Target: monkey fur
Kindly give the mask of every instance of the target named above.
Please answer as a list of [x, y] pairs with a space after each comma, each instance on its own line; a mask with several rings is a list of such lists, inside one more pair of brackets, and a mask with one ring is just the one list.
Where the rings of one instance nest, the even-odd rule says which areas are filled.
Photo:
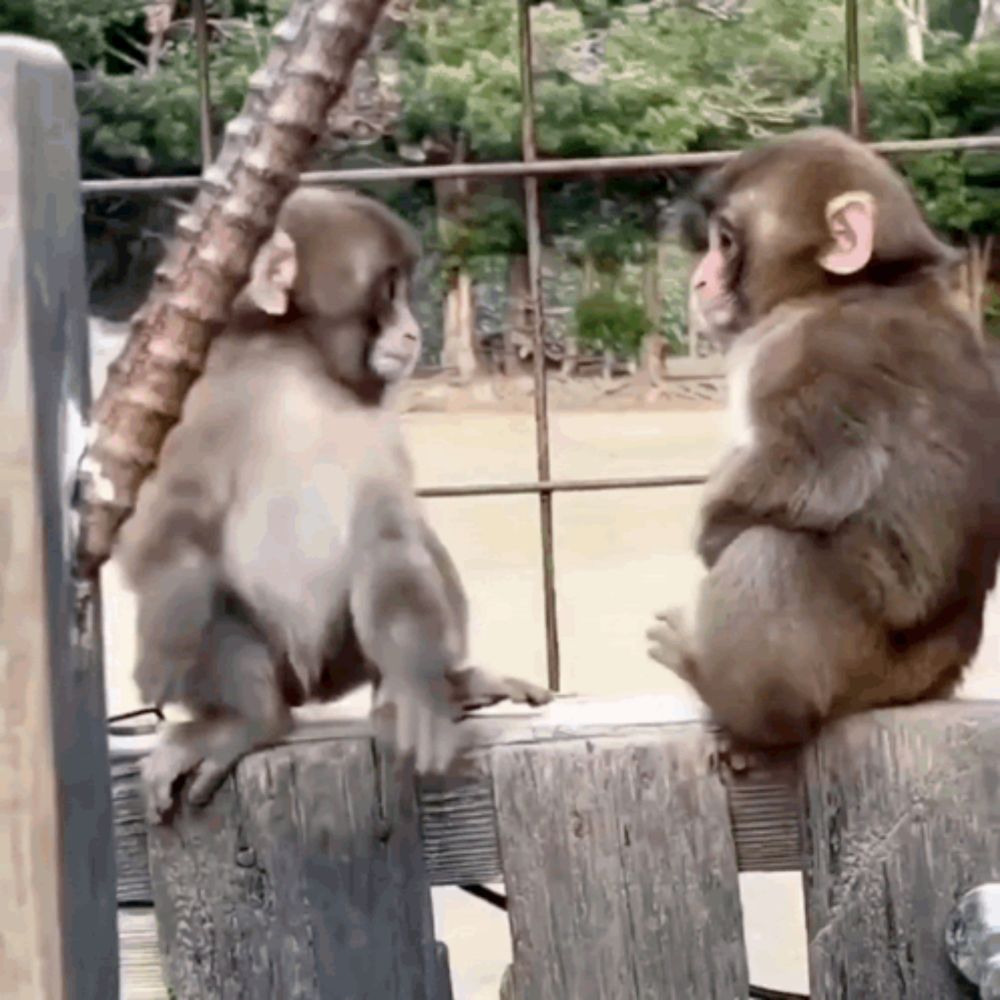
[[189, 774], [188, 801], [203, 805], [243, 754], [281, 739], [291, 727], [291, 709], [309, 700], [332, 700], [372, 680], [376, 732], [392, 739], [401, 754], [414, 756], [418, 772], [444, 772], [461, 748], [456, 724], [462, 712], [507, 698], [538, 705], [551, 699], [547, 690], [466, 665], [468, 610], [458, 571], [417, 505], [409, 458], [393, 403], [395, 387], [411, 373], [419, 357], [422, 336], [410, 304], [410, 283], [419, 252], [417, 238], [403, 221], [377, 202], [350, 192], [302, 188], [284, 201], [274, 233], [256, 256], [249, 281], [234, 306], [232, 322], [211, 346], [205, 372], [189, 393], [180, 421], [166, 440], [157, 470], [142, 488], [134, 516], [124, 525], [115, 553], [137, 598], [137, 686], [148, 703], [180, 703], [192, 717], [170, 727], [144, 765], [151, 820], [162, 820], [173, 806], [178, 783]]
[[929, 229], [906, 183], [880, 156], [840, 132], [818, 129], [803, 131], [743, 153], [709, 178], [685, 227], [705, 252], [691, 280], [699, 314], [726, 354], [731, 436], [728, 450], [710, 476], [701, 501], [696, 547], [707, 568], [692, 616], [676, 610], [662, 612], [649, 632], [650, 655], [691, 683], [715, 717], [733, 736], [753, 745], [793, 745], [808, 739], [825, 720], [856, 711], [949, 696], [982, 640], [984, 602], [995, 581], [1000, 544], [1000, 399], [980, 337], [949, 288], [957, 254]]

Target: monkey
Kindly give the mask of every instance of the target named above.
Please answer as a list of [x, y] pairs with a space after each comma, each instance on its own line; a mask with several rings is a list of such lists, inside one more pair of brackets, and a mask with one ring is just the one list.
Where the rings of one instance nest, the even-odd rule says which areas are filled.
[[211, 343], [204, 372], [188, 392], [179, 421], [166, 437], [157, 468], [141, 487], [134, 515], [123, 525], [114, 554], [137, 601], [135, 681], [147, 704], [180, 704], [192, 717], [168, 727], [143, 766], [151, 822], [163, 821], [175, 805], [177, 786], [188, 777], [187, 801], [203, 806], [243, 755], [281, 740], [292, 727], [292, 709], [310, 700], [332, 701], [371, 681], [374, 730], [422, 773], [445, 773], [461, 750], [457, 724], [463, 713], [506, 699], [541, 706], [553, 694], [531, 683], [494, 675], [467, 663], [469, 612], [458, 570], [417, 503], [412, 466], [395, 405], [399, 384], [413, 372], [423, 338], [411, 304], [411, 284], [421, 248], [413, 229], [381, 203], [351, 191], [298, 188], [280, 206], [276, 227], [254, 259], [248, 281], [235, 300], [228, 324]]
[[691, 610], [661, 611], [647, 634], [650, 656], [691, 684], [730, 739], [752, 747], [794, 747], [810, 740], [826, 721], [865, 710], [952, 695], [981, 641], [985, 599], [995, 584], [1000, 544], [1000, 395], [972, 321], [958, 305], [948, 283], [957, 253], [932, 232], [907, 182], [876, 152], [834, 129], [807, 129], [747, 149], [704, 181], [688, 210], [687, 237], [702, 254], [691, 278], [699, 312], [726, 358], [730, 428], [728, 447], [708, 477], [700, 503], [694, 545], [706, 569]]

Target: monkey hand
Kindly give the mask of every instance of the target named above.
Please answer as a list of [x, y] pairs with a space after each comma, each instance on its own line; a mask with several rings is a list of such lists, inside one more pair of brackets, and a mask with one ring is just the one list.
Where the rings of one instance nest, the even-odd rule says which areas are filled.
[[735, 519], [728, 519], [718, 518], [710, 520], [703, 517], [697, 531], [695, 541], [695, 549], [705, 566], [710, 569], [714, 566], [728, 546], [740, 535], [746, 526]]
[[550, 690], [522, 679], [495, 675], [482, 668], [472, 666], [449, 672], [448, 678], [452, 688], [452, 698], [457, 707], [465, 713], [494, 705], [504, 700], [536, 707], [549, 703], [554, 696]]
[[692, 679], [694, 667], [694, 658], [683, 609], [673, 608], [659, 612], [654, 616], [659, 624], [651, 626], [645, 634], [649, 643], [648, 654], [651, 658], [690, 683]]
[[447, 772], [461, 749], [461, 736], [457, 723], [458, 711], [451, 695], [450, 686], [443, 674], [440, 678], [416, 680], [384, 676], [377, 688], [372, 711], [373, 727], [377, 741], [392, 744], [399, 756], [412, 757], [417, 774], [443, 774]]

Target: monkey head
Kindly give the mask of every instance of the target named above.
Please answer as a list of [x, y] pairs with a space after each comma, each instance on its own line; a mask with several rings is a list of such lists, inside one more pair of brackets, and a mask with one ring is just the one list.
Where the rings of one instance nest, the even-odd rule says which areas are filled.
[[928, 227], [906, 183], [880, 156], [862, 144], [833, 129], [809, 129], [772, 141], [744, 152], [704, 181], [682, 220], [682, 234], [689, 246], [702, 254], [691, 280], [695, 318], [722, 347], [782, 303], [858, 283], [872, 285], [897, 283], [925, 268], [952, 263], [957, 253], [939, 240]]
[[412, 277], [420, 252], [418, 238], [405, 222], [380, 203], [351, 191], [299, 188], [287, 198], [280, 209], [274, 233], [257, 254], [244, 295], [252, 306], [276, 320], [288, 319], [305, 329], [336, 378], [353, 386], [394, 383], [408, 376], [418, 362], [423, 338], [410, 301]]

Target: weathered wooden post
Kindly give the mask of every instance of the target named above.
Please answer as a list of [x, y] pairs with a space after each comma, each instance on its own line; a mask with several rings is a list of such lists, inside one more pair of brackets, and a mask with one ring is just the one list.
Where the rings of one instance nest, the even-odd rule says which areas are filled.
[[72, 580], [69, 567], [75, 544], [69, 499], [83, 442], [82, 416], [89, 404], [83, 245], [80, 213], [77, 122], [70, 69], [54, 46], [5, 35], [0, 38], [0, 434], [0, 784], [0, 899], [0, 978], [4, 997], [27, 1000], [107, 1000], [118, 996], [115, 888], [109, 767], [104, 719], [104, 694], [95, 591]]
[[429, 881], [425, 872], [413, 783], [374, 752], [370, 738], [356, 737], [287, 746], [249, 756], [204, 810], [183, 809], [170, 825], [150, 828], [149, 851], [153, 893], [168, 982], [177, 997], [243, 1000], [312, 1000], [329, 997], [344, 1000], [452, 1000], [446, 953], [434, 940]]
[[872, 713], [844, 720], [824, 733], [803, 761], [806, 896], [811, 986], [813, 1000], [915, 1000], [951, 1000], [968, 995], [968, 988], [950, 962], [944, 937], [953, 905], [967, 890], [1000, 875], [1000, 704], [956, 701]]
[[632, 1000], [643, 997], [673, 1000], [746, 998], [749, 988], [743, 937], [736, 851], [714, 735], [699, 727], [679, 726], [657, 732], [499, 748], [493, 752], [492, 766], [500, 852], [509, 901], [514, 963], [503, 987], [505, 1000]]

